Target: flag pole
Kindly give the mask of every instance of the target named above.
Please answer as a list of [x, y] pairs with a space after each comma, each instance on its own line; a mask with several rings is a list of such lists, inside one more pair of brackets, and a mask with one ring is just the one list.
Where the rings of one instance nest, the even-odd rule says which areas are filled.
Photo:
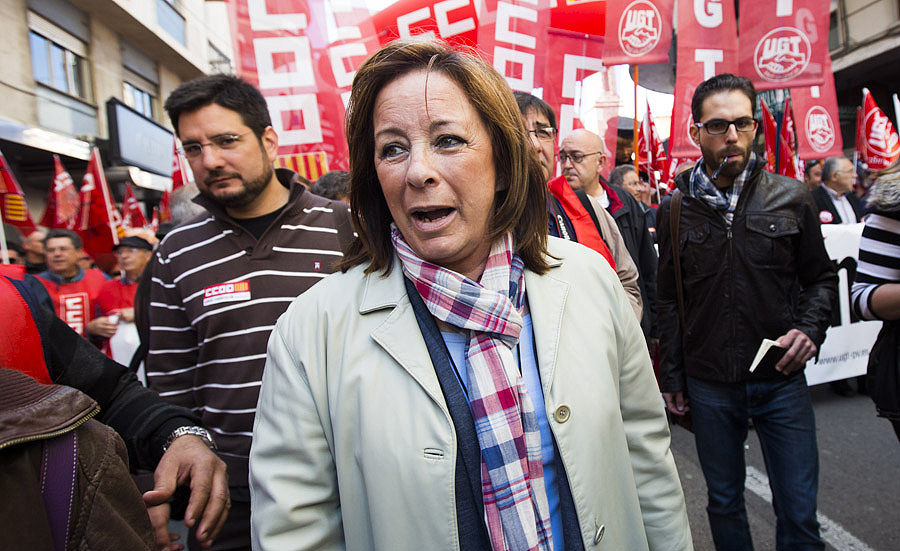
[[0, 259], [4, 265], [10, 263], [6, 239], [5, 227], [3, 221], [2, 213], [2, 209], [0, 209]]
[[634, 162], [635, 169], [639, 174], [639, 164], [640, 152], [638, 146], [638, 139], [639, 129], [637, 115], [638, 114], [637, 109], [638, 88], [639, 78], [639, 65], [634, 65], [634, 109], [633, 140]]

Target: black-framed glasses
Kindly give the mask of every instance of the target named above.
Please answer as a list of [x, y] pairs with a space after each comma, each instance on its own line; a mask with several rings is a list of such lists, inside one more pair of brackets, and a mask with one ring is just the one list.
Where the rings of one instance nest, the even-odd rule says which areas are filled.
[[560, 150], [558, 154], [558, 158], [562, 164], [570, 160], [575, 164], [579, 164], [583, 161], [585, 157], [593, 155], [604, 154], [600, 151], [590, 153], [572, 152], [568, 152], [564, 150]]
[[550, 142], [554, 140], [556, 135], [558, 134], [558, 130], [555, 128], [547, 126], [548, 127], [539, 127], [532, 130], [527, 130], [528, 133], [533, 135], [540, 141], [546, 142]]
[[209, 142], [204, 143], [198, 142], [189, 142], [184, 144], [180, 151], [189, 159], [195, 159], [201, 157], [203, 148], [211, 146], [220, 150], [229, 150], [234, 149], [238, 145], [241, 138], [246, 135], [252, 133], [252, 130], [241, 134], [223, 134], [212, 137]]
[[700, 128], [705, 128], [710, 135], [719, 135], [724, 134], [728, 131], [729, 127], [733, 124], [738, 132], [748, 132], [755, 131], [757, 127], [757, 121], [751, 117], [743, 117], [733, 120], [713, 119], [704, 123], [700, 122], [694, 124]]

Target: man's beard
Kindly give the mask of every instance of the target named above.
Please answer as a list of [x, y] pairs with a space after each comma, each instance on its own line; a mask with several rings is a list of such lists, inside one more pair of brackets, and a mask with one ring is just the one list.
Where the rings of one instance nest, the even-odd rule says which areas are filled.
[[213, 202], [225, 208], [240, 208], [248, 205], [254, 201], [263, 191], [271, 180], [274, 174], [274, 170], [271, 164], [264, 162], [263, 167], [263, 172], [259, 178], [248, 180], [244, 180], [243, 176], [237, 173], [228, 174], [221, 171], [212, 171], [207, 176], [206, 183], [226, 176], [242, 180], [243, 185], [239, 192], [228, 195], [216, 195], [210, 191], [208, 183], [203, 186], [198, 186], [199, 193]]
[[719, 155], [701, 147], [701, 149], [708, 174], [711, 175], [715, 173], [726, 156], [736, 157], [740, 157], [739, 161], [733, 158], [719, 171], [719, 177], [724, 176], [730, 180], [732, 180], [741, 174], [746, 167], [750, 159], [750, 149], [742, 149], [738, 147], [733, 147], [727, 149]]

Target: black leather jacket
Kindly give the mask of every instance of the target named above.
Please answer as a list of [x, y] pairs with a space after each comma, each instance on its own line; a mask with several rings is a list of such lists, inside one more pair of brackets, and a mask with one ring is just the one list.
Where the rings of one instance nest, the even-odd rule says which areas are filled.
[[686, 374], [700, 379], [726, 382], [750, 380], [749, 367], [763, 338], [776, 339], [796, 327], [819, 347], [823, 341], [837, 291], [837, 276], [826, 253], [813, 199], [803, 184], [795, 180], [766, 172], [759, 166], [742, 189], [730, 230], [721, 214], [702, 201], [688, 195], [690, 171], [682, 174], [676, 182], [684, 195], [681, 217], [679, 243], [685, 303], [685, 329], [679, 318], [669, 222], [670, 198], [665, 199], [659, 209], [657, 231], [659, 236], [658, 311], [662, 350], [660, 385], [662, 392], [684, 391]]

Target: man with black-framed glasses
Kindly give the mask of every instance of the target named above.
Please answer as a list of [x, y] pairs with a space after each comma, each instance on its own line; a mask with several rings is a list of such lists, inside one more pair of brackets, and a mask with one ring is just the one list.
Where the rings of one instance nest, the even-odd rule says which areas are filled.
[[[168, 97], [165, 106], [194, 175], [200, 196], [194, 200], [207, 210], [170, 231], [160, 245], [152, 271], [150, 307], [150, 343], [146, 369], [149, 387], [171, 402], [197, 412], [212, 435], [228, 471], [232, 508], [213, 549], [250, 549], [250, 499], [248, 483], [248, 462], [252, 430], [269, 335], [276, 321], [293, 299], [331, 272], [353, 234], [346, 203], [324, 199], [307, 191], [296, 173], [272, 167], [278, 152], [278, 140], [264, 96], [255, 87], [236, 77], [215, 74], [182, 84]], [[200, 548], [192, 531], [189, 543], [192, 550]]]
[[[764, 453], [777, 521], [776, 549], [824, 550], [817, 519], [818, 457], [814, 414], [803, 369], [824, 340], [838, 280], [826, 253], [814, 203], [803, 182], [765, 172], [765, 162], [751, 150], [757, 124], [753, 118], [757, 94], [749, 79], [723, 73], [700, 84], [693, 95], [691, 136], [703, 153], [695, 168], [676, 177], [677, 190], [665, 198], [658, 212], [657, 231], [659, 238], [659, 317], [661, 340], [660, 386], [668, 410], [679, 417], [690, 411], [698, 455], [708, 488], [708, 517], [716, 549], [745, 550], [753, 549], [743, 497], [745, 478], [744, 444], [751, 419]], [[750, 367], [765, 338], [776, 343], [781, 356], [765, 358], [753, 372]]]

